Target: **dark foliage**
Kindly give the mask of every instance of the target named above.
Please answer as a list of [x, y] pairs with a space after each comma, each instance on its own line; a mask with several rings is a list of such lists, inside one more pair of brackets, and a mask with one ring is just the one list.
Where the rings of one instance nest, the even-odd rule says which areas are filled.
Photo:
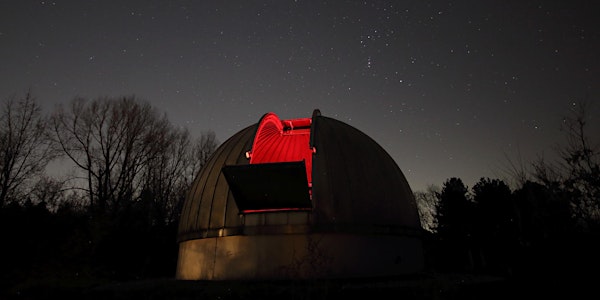
[[466, 272], [474, 274], [485, 274], [518, 280], [529, 280], [533, 278], [567, 283], [586, 282], [591, 278], [599, 278], [594, 272], [600, 265], [598, 238], [600, 234], [597, 228], [577, 226], [578, 214], [573, 212], [575, 195], [566, 187], [557, 183], [551, 184], [544, 184], [528, 181], [513, 193], [503, 181], [496, 179], [482, 178], [469, 192], [459, 179], [454, 178], [447, 180], [439, 194], [438, 221], [438, 232], [427, 234], [425, 242], [429, 270], [445, 272]]
[[473, 186], [473, 200], [475, 207], [474, 219], [475, 217], [473, 237], [479, 253], [477, 263], [479, 269], [502, 274], [511, 272], [513, 261], [517, 251], [518, 242], [516, 238], [518, 230], [517, 217], [517, 211], [512, 197], [510, 188], [503, 181], [496, 179], [483, 178]]
[[177, 253], [177, 247], [175, 239], [176, 224], [162, 224], [154, 225], [147, 219], [148, 211], [143, 207], [133, 206], [112, 219], [106, 218], [91, 218], [87, 212], [81, 212], [69, 207], [61, 207], [55, 212], [49, 211], [44, 203], [33, 205], [28, 203], [21, 205], [15, 202], [0, 209], [0, 234], [5, 242], [0, 249], [1, 287], [2, 293], [12, 294], [31, 285], [49, 281], [75, 282], [103, 282], [133, 280], [152, 278], [170, 278], [174, 276]]
[[437, 231], [438, 245], [435, 246], [436, 250], [436, 255], [439, 256], [437, 267], [444, 271], [468, 271], [472, 269], [472, 251], [471, 247], [474, 216], [473, 212], [474, 206], [472, 201], [468, 197], [468, 189], [460, 178], [450, 178], [444, 184], [442, 190], [439, 194], [438, 210], [438, 224]]

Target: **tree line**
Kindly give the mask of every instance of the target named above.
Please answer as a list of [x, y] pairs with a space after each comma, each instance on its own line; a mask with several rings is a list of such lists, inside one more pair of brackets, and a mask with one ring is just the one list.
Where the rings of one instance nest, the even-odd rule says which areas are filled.
[[[173, 275], [177, 254], [176, 229], [183, 200], [195, 176], [219, 144], [213, 131], [205, 131], [198, 137], [192, 137], [187, 129], [173, 125], [167, 117], [147, 102], [134, 96], [104, 97], [93, 99], [75, 98], [66, 105], [58, 105], [51, 113], [45, 114], [31, 91], [20, 97], [10, 97], [3, 101], [0, 113], [0, 234], [5, 242], [0, 251], [1, 285], [9, 285], [37, 278], [66, 278], [85, 280], [91, 278], [130, 279]], [[47, 170], [53, 168], [65, 169], [65, 174], [51, 176]]]
[[[182, 203], [195, 176], [219, 145], [213, 131], [207, 131], [195, 138], [184, 128], [176, 126], [147, 102], [134, 96], [104, 97], [93, 99], [76, 98], [45, 115], [33, 94], [28, 92], [21, 97], [7, 97], [0, 108], [0, 235], [5, 242], [0, 248], [0, 289], [50, 278], [84, 282], [90, 280], [127, 280], [173, 276], [177, 260], [176, 231]], [[600, 250], [594, 243], [600, 236], [600, 165], [598, 150], [592, 143], [588, 129], [587, 107], [579, 104], [563, 121], [567, 142], [558, 149], [559, 160], [550, 162], [540, 158], [528, 167], [513, 165], [510, 175], [516, 183], [512, 189], [501, 179], [483, 178], [470, 189], [458, 178], [449, 178], [440, 189], [434, 186], [414, 193], [424, 230], [425, 254], [429, 271], [470, 272], [508, 276], [526, 276], [530, 274], [575, 273], [580, 266], [598, 266], [595, 251]], [[60, 175], [48, 175], [49, 164], [62, 166], [67, 172]]]
[[566, 143], [556, 146], [557, 159], [553, 161], [541, 157], [527, 165], [511, 161], [506, 171], [513, 183], [513, 189], [504, 180], [496, 178], [482, 178], [471, 188], [467, 187], [460, 178], [448, 178], [440, 188], [432, 185], [425, 191], [414, 192], [423, 226], [426, 231], [429, 262], [432, 269], [459, 272], [472, 272], [522, 278], [552, 277], [567, 281], [596, 278], [594, 274], [600, 265], [598, 242], [600, 238], [600, 153], [592, 132], [588, 132], [590, 123], [590, 102], [583, 102], [573, 105], [572, 110], [564, 117], [562, 127]]

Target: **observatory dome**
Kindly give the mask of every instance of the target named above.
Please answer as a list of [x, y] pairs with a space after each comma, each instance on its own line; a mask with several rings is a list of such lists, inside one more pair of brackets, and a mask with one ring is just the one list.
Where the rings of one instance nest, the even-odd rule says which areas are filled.
[[321, 115], [320, 110], [315, 110], [310, 118], [282, 120], [274, 113], [267, 113], [256, 123], [238, 132], [221, 144], [198, 174], [188, 193], [181, 212], [178, 231], [179, 253], [176, 278], [198, 280], [319, 278], [391, 276], [419, 272], [423, 267], [420, 220], [412, 191], [403, 173], [388, 153], [375, 141], [359, 130], [343, 122]]

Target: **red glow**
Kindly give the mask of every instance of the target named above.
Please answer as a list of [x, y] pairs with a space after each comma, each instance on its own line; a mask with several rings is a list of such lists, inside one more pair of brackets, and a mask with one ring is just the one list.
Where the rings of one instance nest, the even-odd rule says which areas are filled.
[[263, 116], [258, 127], [253, 144], [252, 149], [249, 154], [250, 158], [250, 164], [281, 162], [285, 162], [304, 161], [306, 168], [307, 179], [310, 187], [312, 183], [312, 158], [313, 150], [310, 146], [310, 127], [312, 122], [312, 118], [307, 118], [284, 120], [280, 120], [278, 116], [273, 113], [268, 113]]

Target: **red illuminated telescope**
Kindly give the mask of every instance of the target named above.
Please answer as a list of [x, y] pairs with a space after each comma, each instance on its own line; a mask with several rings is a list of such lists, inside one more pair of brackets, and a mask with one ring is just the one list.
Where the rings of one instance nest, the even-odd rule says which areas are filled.
[[287, 120], [281, 120], [273, 113], [267, 113], [260, 121], [251, 150], [246, 152], [246, 157], [250, 159], [249, 164], [225, 166], [222, 170], [228, 182], [238, 207], [242, 213], [248, 213], [272, 210], [297, 210], [308, 209], [312, 207], [310, 199], [312, 180], [312, 156], [315, 150], [310, 144], [311, 119], [307, 118]]

